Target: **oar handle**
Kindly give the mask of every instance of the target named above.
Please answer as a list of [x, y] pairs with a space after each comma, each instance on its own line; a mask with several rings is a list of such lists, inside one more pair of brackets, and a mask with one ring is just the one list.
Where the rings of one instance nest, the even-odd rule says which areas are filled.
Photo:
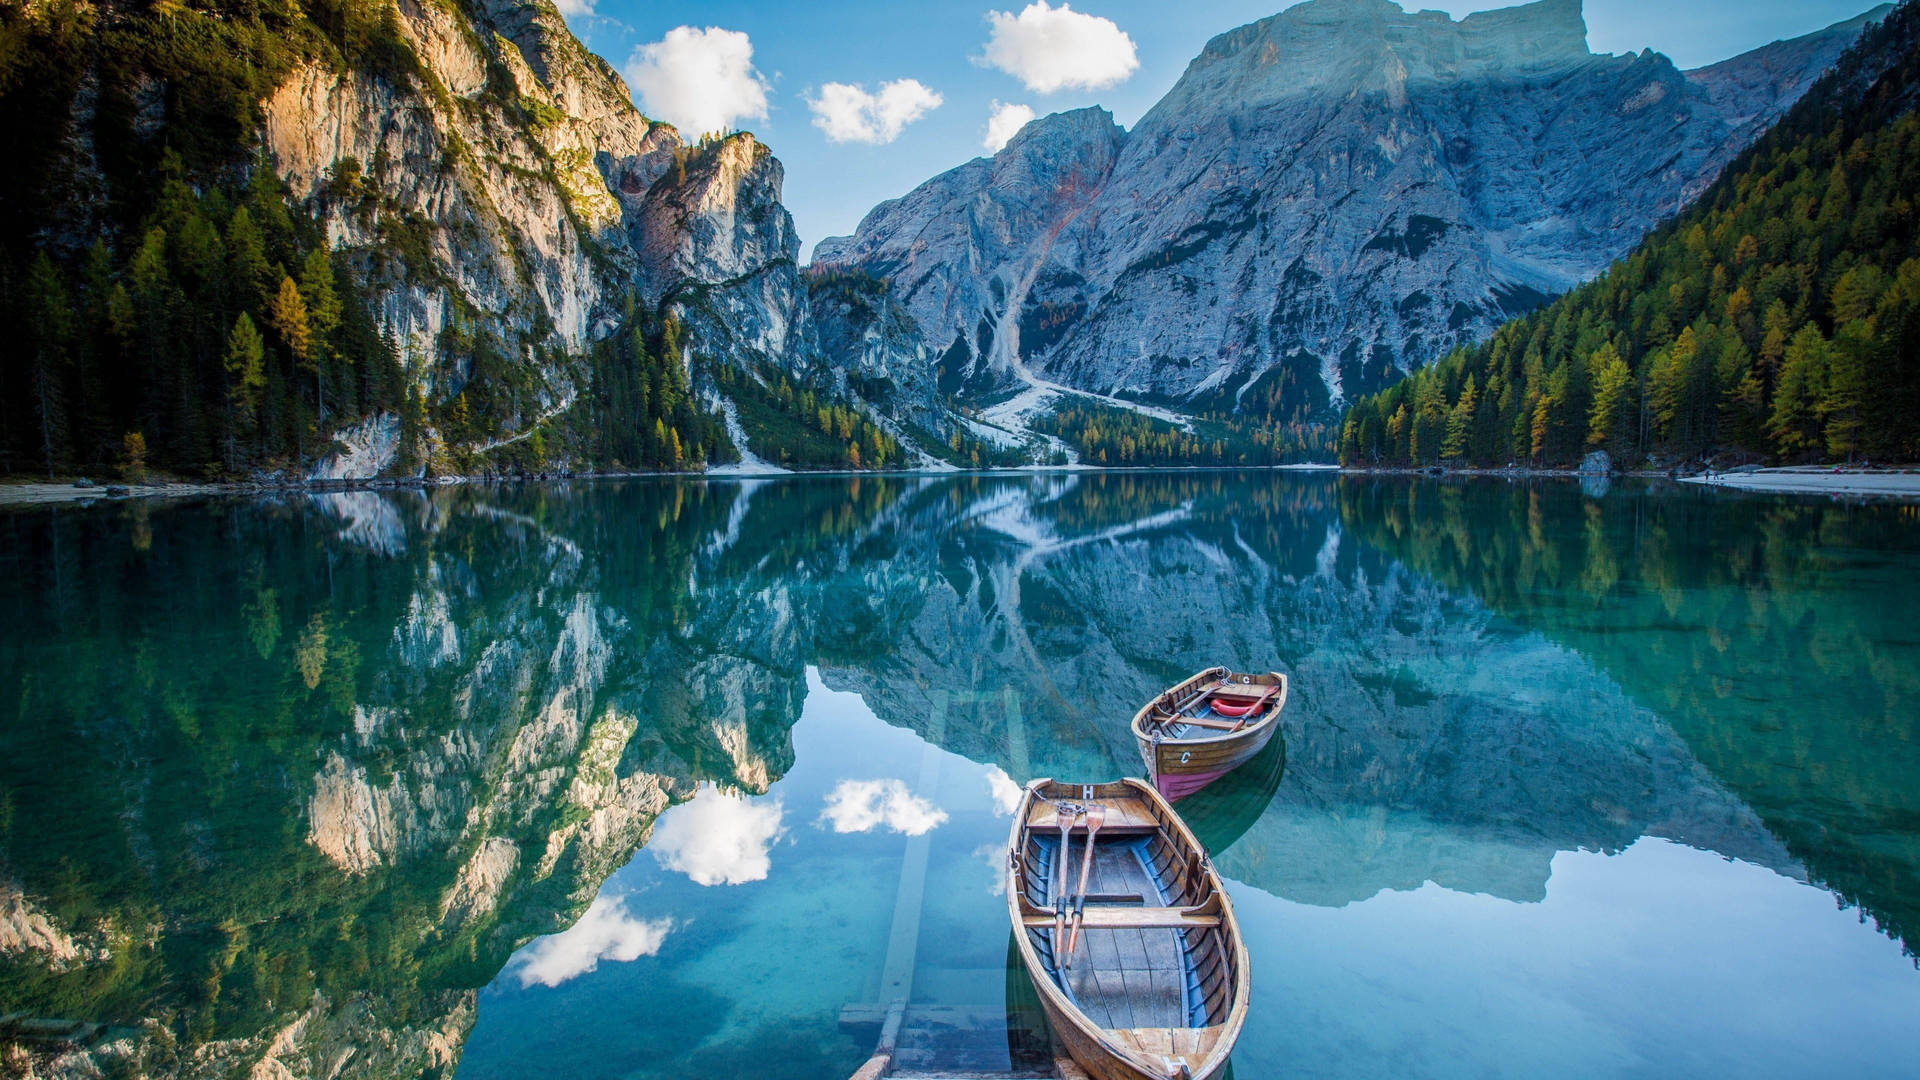
[[1058, 883], [1054, 896], [1055, 912], [1055, 942], [1057, 947], [1061, 933], [1065, 931], [1070, 901], [1066, 893], [1069, 872], [1070, 850], [1070, 836], [1072, 825], [1078, 813], [1077, 808], [1061, 803], [1057, 808], [1057, 821], [1061, 839], [1057, 879]]

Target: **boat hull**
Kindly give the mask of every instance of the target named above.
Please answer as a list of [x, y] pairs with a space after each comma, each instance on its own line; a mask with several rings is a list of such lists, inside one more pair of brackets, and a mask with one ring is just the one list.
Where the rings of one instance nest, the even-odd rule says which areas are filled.
[[[1043, 995], [1042, 1008], [1059, 1047], [1093, 1080], [1172, 1080], [1170, 1074], [1144, 1071], [1116, 1054], [1105, 1042], [1080, 1027], [1075, 1017]], [[1216, 1065], [1201, 1072], [1188, 1074], [1192, 1080], [1210, 1080], [1225, 1075], [1229, 1061], [1223, 1056]]]
[[1231, 771], [1231, 767], [1196, 773], [1173, 773], [1162, 770], [1156, 772], [1153, 778], [1157, 790], [1170, 801], [1177, 801], [1200, 790]]

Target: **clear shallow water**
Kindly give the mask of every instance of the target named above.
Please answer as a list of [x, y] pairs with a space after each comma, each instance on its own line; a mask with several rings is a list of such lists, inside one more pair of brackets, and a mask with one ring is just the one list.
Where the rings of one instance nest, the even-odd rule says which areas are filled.
[[[0, 957], [0, 1010], [126, 1025], [152, 1019], [205, 1058], [257, 1059], [266, 1033], [299, 1031], [279, 1052], [329, 1062], [350, 1049], [348, 1074], [844, 1077], [871, 1051], [871, 1033], [840, 1024], [878, 1001], [903, 882], [925, 882], [911, 976], [915, 1004], [968, 1010], [978, 1029], [960, 1050], [1006, 1057], [1008, 1004], [1023, 998], [995, 885], [1014, 785], [1036, 776], [1104, 778], [1139, 768], [1124, 723], [1139, 699], [1209, 662], [1272, 663], [1295, 679], [1283, 746], [1181, 806], [1229, 879], [1255, 961], [1254, 1015], [1234, 1057], [1237, 1076], [1909, 1076], [1920, 980], [1906, 943], [1920, 902], [1920, 517], [1911, 509], [1673, 490], [1192, 473], [1167, 475], [625, 484], [62, 511], [0, 516], [0, 699], [18, 704], [0, 733], [0, 868], [34, 948]], [[156, 1071], [195, 1072], [178, 1052], [149, 1039], [139, 1051]]]

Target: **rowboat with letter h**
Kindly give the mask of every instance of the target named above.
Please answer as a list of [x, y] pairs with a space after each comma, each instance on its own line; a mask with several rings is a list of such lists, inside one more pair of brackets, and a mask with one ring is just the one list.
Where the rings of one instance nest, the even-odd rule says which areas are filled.
[[1024, 790], [1009, 841], [1007, 897], [1017, 947], [1059, 1045], [1094, 1080], [1207, 1080], [1220, 1076], [1246, 1019], [1250, 965], [1229, 898], [1203, 847], [1160, 794], [1142, 780], [1082, 785], [1037, 779]]

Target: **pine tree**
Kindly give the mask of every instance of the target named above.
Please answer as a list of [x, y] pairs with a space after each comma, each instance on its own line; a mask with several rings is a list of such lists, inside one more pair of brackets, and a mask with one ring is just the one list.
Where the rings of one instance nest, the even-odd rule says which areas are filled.
[[144, 434], [138, 431], [134, 431], [124, 434], [122, 442], [122, 471], [124, 478], [133, 483], [143, 483], [147, 478], [148, 448]]
[[272, 301], [270, 290], [271, 266], [267, 258], [264, 239], [248, 207], [243, 205], [235, 209], [227, 225], [226, 244], [230, 279], [236, 293], [235, 299], [241, 304], [250, 307], [263, 307]]
[[1449, 414], [1441, 454], [1444, 459], [1459, 459], [1467, 453], [1474, 413], [1478, 403], [1478, 394], [1474, 376], [1469, 374], [1457, 402]]
[[319, 414], [324, 418], [326, 376], [334, 358], [333, 337], [341, 321], [341, 307], [334, 285], [334, 273], [328, 253], [324, 247], [315, 247], [305, 258], [297, 288], [300, 300], [304, 306], [310, 338], [311, 363], [316, 383], [316, 397]]
[[1604, 448], [1615, 454], [1622, 448], [1624, 423], [1628, 415], [1627, 400], [1633, 385], [1632, 375], [1615, 346], [1610, 342], [1601, 347], [1589, 362], [1594, 372], [1594, 393], [1590, 410], [1586, 446], [1594, 448]]
[[447, 433], [450, 441], [467, 441], [471, 436], [471, 412], [464, 389], [453, 401], [449, 410]]
[[26, 284], [26, 302], [33, 409], [48, 479], [54, 479], [56, 461], [64, 456], [66, 425], [65, 369], [72, 330], [72, 315], [59, 275], [43, 250], [31, 264]]
[[1738, 446], [1756, 446], [1764, 442], [1765, 393], [1759, 372], [1741, 336], [1731, 334], [1723, 340], [1715, 379], [1721, 390], [1719, 417], [1721, 438]]
[[[265, 390], [264, 342], [249, 315], [242, 311], [229, 335], [225, 361], [229, 402], [232, 413], [232, 430], [252, 436], [257, 425], [261, 393]], [[229, 466], [238, 464], [232, 448], [234, 440], [229, 437]]]
[[313, 338], [306, 305], [293, 278], [284, 274], [271, 307], [271, 319], [276, 332], [296, 363], [304, 367], [311, 364], [313, 357]]
[[1863, 321], [1871, 317], [1880, 297], [1891, 283], [1886, 274], [1870, 263], [1849, 269], [1833, 287], [1831, 302], [1831, 316], [1836, 326], [1855, 321]]
[[1808, 322], [1792, 339], [1785, 350], [1768, 426], [1769, 433], [1786, 454], [1797, 454], [1819, 449], [1822, 439], [1817, 408], [1825, 390], [1828, 356], [1827, 342], [1816, 326]]
[[1698, 340], [1693, 328], [1689, 326], [1682, 330], [1670, 347], [1662, 351], [1652, 363], [1649, 374], [1648, 396], [1656, 431], [1664, 440], [1677, 441], [1683, 437], [1685, 425], [1683, 421], [1689, 387], [1695, 376], [1694, 366], [1698, 361]]
[[1817, 412], [1824, 425], [1827, 454], [1852, 460], [1862, 447], [1866, 400], [1879, 350], [1879, 343], [1870, 319], [1861, 318], [1842, 324], [1830, 345], [1828, 369]]

